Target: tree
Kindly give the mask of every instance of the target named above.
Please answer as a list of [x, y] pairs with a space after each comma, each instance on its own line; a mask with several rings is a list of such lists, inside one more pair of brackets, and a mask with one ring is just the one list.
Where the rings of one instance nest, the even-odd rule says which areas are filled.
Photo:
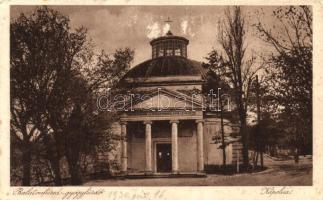
[[[213, 51], [207, 59], [209, 60], [209, 63], [204, 63], [204, 67], [208, 69], [208, 70], [205, 83], [203, 86], [203, 92], [205, 95], [205, 99], [209, 99], [207, 98], [210, 93], [210, 91], [217, 92], [218, 92], [218, 102], [216, 102], [219, 105], [212, 105], [214, 102], [208, 102], [209, 108], [208, 107], [209, 111], [214, 110], [218, 111], [221, 122], [220, 121], [221, 133], [221, 143], [222, 143], [220, 147], [222, 150], [222, 165], [224, 169], [226, 166], [226, 148], [227, 144], [225, 140], [225, 133], [224, 129], [225, 125], [224, 120], [225, 109], [229, 109], [229, 108], [225, 106], [228, 100], [227, 97], [228, 94], [232, 93], [230, 86], [228, 85], [226, 81], [222, 79], [218, 76], [219, 72], [219, 67], [223, 67], [224, 63], [223, 57], [219, 55], [216, 51]], [[210, 108], [211, 106], [212, 108], [211, 110]]]
[[221, 51], [225, 52], [221, 58], [223, 63], [219, 63], [217, 58], [220, 54], [215, 50], [211, 51], [208, 56], [209, 65], [216, 68], [217, 75], [227, 82], [229, 86], [233, 89], [234, 100], [237, 107], [237, 111], [239, 116], [240, 130], [243, 146], [243, 163], [246, 167], [249, 163], [248, 152], [248, 133], [246, 130], [246, 119], [247, 115], [249, 92], [250, 86], [255, 75], [259, 68], [254, 68], [254, 62], [255, 58], [253, 56], [248, 60], [245, 59], [245, 54], [246, 50], [245, 43], [245, 33], [246, 29], [245, 20], [240, 7], [236, 6], [232, 9], [227, 9], [225, 12], [225, 18], [222, 23], [219, 23], [219, 31], [218, 40], [221, 46]]
[[79, 169], [79, 155], [93, 150], [99, 142], [99, 135], [105, 134], [109, 124], [107, 120], [106, 113], [98, 111], [96, 100], [103, 92], [106, 86], [112, 86], [130, 67], [134, 52], [128, 48], [116, 50], [112, 60], [109, 55], [103, 52], [98, 55], [94, 53], [93, 46], [89, 45], [86, 35], [86, 29], [82, 27], [72, 32], [69, 26], [69, 18], [52, 9], [45, 6], [36, 9], [34, 13], [27, 17], [23, 14], [11, 22], [10, 30], [11, 34], [11, 59], [11, 135], [22, 143], [15, 148], [21, 148], [23, 156], [23, 185], [30, 185], [30, 172], [32, 156], [33, 144], [41, 142], [46, 147], [45, 158], [49, 160], [55, 175], [55, 185], [61, 185], [60, 174], [60, 159], [65, 155], [68, 161], [72, 184], [77, 185], [82, 183], [82, 176]]
[[274, 137], [276, 132], [271, 132], [275, 129], [272, 128], [273, 124], [272, 120], [268, 118], [270, 116], [266, 115], [269, 116], [258, 121], [256, 125], [252, 126], [249, 130], [250, 134], [250, 144], [254, 151], [253, 165], [257, 167], [259, 154], [261, 159], [260, 161], [262, 169], [263, 167], [263, 159], [261, 154], [264, 152], [265, 148], [268, 144], [269, 139], [267, 138]]
[[[52, 100], [56, 84], [61, 80], [67, 79], [63, 75], [70, 69], [73, 56], [77, 53], [82, 45], [85, 38], [85, 29], [77, 29], [75, 33], [71, 32], [68, 24], [69, 20], [57, 12], [46, 7], [41, 7], [28, 17], [22, 14], [15, 20], [11, 21], [10, 32], [10, 68], [11, 80], [10, 84], [11, 90], [11, 130], [13, 138], [17, 135], [22, 142], [23, 162], [24, 169], [23, 178], [23, 185], [30, 185], [30, 173], [31, 151], [33, 144], [39, 140], [41, 136], [48, 133], [49, 129], [48, 124], [44, 116], [46, 116], [48, 103]], [[63, 93], [65, 91], [59, 90]]]
[[281, 119], [285, 121], [285, 129], [290, 129], [292, 134], [290, 142], [294, 147], [295, 155], [295, 161], [298, 162], [298, 155], [300, 150], [310, 153], [312, 152], [312, 32], [312, 13], [309, 6], [290, 6], [288, 7], [280, 7], [273, 12], [273, 15], [277, 20], [276, 26], [271, 29], [266, 28], [264, 24], [260, 22], [255, 25], [261, 39], [272, 46], [274, 50], [267, 60], [269, 66], [271, 67], [270, 74], [272, 81], [268, 83], [271, 89], [268, 95], [272, 97], [278, 105], [282, 107], [280, 114]]
[[[64, 138], [59, 138], [65, 145], [64, 147], [66, 156], [70, 166], [71, 182], [74, 185], [78, 185], [82, 184], [82, 176], [79, 163], [81, 153], [88, 153], [95, 150], [101, 143], [107, 141], [100, 141], [99, 138], [104, 138], [103, 135], [109, 133], [110, 123], [114, 121], [115, 113], [111, 112], [107, 113], [103, 111], [101, 113], [97, 105], [97, 100], [99, 96], [105, 94], [109, 88], [115, 89], [116, 85], [122, 76], [130, 69], [130, 65], [133, 59], [134, 52], [128, 48], [123, 49], [117, 49], [113, 55], [113, 58], [102, 51], [100, 55], [93, 54], [95, 60], [84, 60], [80, 64], [74, 65], [81, 70], [78, 75], [83, 78], [79, 80], [85, 84], [76, 83], [79, 87], [76, 91], [74, 86], [71, 89], [71, 95], [68, 97], [72, 97], [70, 109], [63, 109], [67, 111], [60, 114], [71, 116], [65, 120], [61, 127], [65, 136]], [[90, 66], [90, 70], [86, 68]], [[73, 110], [70, 114], [69, 110]], [[75, 145], [79, 146], [76, 149]], [[86, 52], [91, 54], [91, 52]]]

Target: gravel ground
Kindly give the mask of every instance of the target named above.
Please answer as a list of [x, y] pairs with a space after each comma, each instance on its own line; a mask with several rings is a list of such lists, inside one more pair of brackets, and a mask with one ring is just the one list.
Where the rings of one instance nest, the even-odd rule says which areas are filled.
[[312, 158], [301, 158], [299, 164], [295, 164], [293, 160], [288, 160], [280, 161], [274, 160], [268, 157], [265, 157], [265, 165], [269, 168], [266, 170], [261, 172], [230, 175], [221, 175], [209, 174], [204, 178], [160, 178], [138, 179], [114, 180], [92, 180], [84, 184], [87, 186], [267, 186], [271, 185], [282, 186], [305, 186], [312, 185]]

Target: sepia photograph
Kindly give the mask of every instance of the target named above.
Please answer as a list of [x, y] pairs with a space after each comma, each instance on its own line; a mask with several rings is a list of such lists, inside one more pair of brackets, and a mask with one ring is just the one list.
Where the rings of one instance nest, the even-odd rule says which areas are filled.
[[313, 7], [308, 5], [93, 5], [10, 5], [10, 186], [88, 186], [258, 186], [313, 186]]

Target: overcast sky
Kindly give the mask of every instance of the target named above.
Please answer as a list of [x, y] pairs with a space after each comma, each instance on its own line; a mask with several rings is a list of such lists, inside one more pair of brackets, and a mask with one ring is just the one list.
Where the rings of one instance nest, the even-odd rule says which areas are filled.
[[[151, 58], [151, 48], [149, 42], [152, 39], [161, 35], [170, 28], [173, 34], [186, 37], [190, 42], [188, 49], [188, 57], [195, 60], [204, 61], [204, 57], [211, 51], [213, 47], [218, 48], [219, 46], [216, 38], [217, 32], [217, 23], [223, 19], [225, 6], [51, 6], [51, 7], [70, 17], [72, 28], [83, 26], [87, 28], [89, 35], [94, 41], [98, 50], [103, 49], [107, 52], [112, 53], [115, 49], [120, 48], [129, 47], [135, 50], [134, 66], [146, 60]], [[272, 12], [275, 8], [271, 6], [249, 6], [243, 8], [243, 12], [245, 13], [248, 25], [248, 36], [247, 41], [249, 52], [253, 51], [257, 53], [262, 52], [269, 47], [255, 36], [255, 30], [251, 25], [257, 22], [257, 12], [260, 12], [260, 20], [270, 27], [274, 22]], [[11, 19], [15, 18], [22, 12], [28, 14], [35, 9], [35, 6], [11, 6]], [[173, 21], [169, 26], [165, 21], [168, 17]]]

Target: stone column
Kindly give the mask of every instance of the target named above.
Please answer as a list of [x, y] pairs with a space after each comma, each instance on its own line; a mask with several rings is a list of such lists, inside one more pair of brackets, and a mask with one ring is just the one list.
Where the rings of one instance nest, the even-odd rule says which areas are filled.
[[196, 120], [197, 126], [197, 166], [198, 171], [203, 172], [204, 170], [204, 156], [203, 139], [203, 120]]
[[172, 172], [173, 174], [177, 174], [178, 172], [178, 125], [179, 121], [175, 120], [170, 121], [170, 122], [172, 125], [172, 131], [171, 135], [172, 145], [171, 143], [172, 151]]
[[127, 137], [126, 139], [127, 134], [126, 125], [128, 124], [125, 122], [121, 122], [121, 172], [125, 174], [127, 173]]
[[146, 170], [145, 168], [146, 173], [152, 173], [152, 155], [151, 142], [152, 138], [151, 133], [151, 126], [152, 122], [150, 121], [146, 121], [144, 122], [145, 126], [145, 150], [146, 166]]

